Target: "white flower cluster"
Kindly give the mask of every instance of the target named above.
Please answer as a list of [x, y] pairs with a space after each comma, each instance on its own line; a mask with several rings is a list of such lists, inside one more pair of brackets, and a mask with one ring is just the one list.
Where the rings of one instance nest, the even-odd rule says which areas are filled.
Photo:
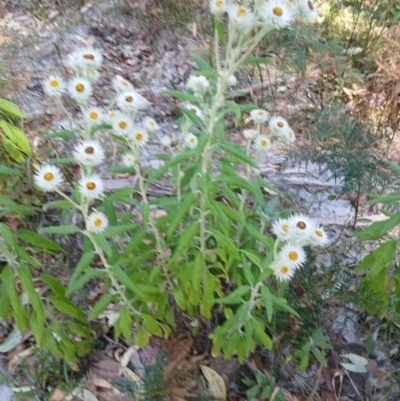
[[[243, 131], [244, 136], [249, 142], [253, 141], [257, 148], [261, 150], [266, 151], [270, 149], [273, 143], [278, 141], [286, 143], [292, 143], [296, 141], [296, 137], [287, 120], [280, 116], [274, 116], [270, 117], [270, 115], [266, 110], [260, 109], [251, 110], [251, 120], [257, 125], [257, 130], [249, 129]], [[268, 121], [269, 131], [268, 135], [262, 133], [262, 124], [267, 123]]]
[[280, 29], [289, 26], [293, 20], [297, 18], [303, 20], [312, 22], [318, 18], [318, 8], [314, 0], [298, 0], [291, 4], [286, 0], [255, 0], [253, 8], [227, 0], [209, 0], [210, 10], [217, 18], [221, 18], [224, 14], [228, 14], [229, 19], [238, 30], [246, 32], [257, 27], [265, 27], [269, 29]]
[[277, 241], [286, 243], [280, 251], [271, 265], [275, 275], [279, 280], [285, 281], [291, 279], [297, 269], [303, 265], [306, 260], [306, 254], [303, 247], [308, 245], [315, 246], [323, 246], [329, 243], [329, 239], [324, 229], [320, 226], [315, 224], [308, 218], [301, 214], [297, 214], [287, 219], [280, 219], [274, 222], [272, 226], [272, 232], [277, 236]]

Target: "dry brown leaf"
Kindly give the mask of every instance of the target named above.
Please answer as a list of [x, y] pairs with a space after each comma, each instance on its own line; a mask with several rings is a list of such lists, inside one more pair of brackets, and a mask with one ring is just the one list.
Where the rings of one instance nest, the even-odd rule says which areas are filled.
[[321, 390], [321, 394], [323, 398], [324, 401], [337, 401], [337, 399], [334, 393], [330, 391], [326, 390]]
[[201, 367], [202, 371], [208, 382], [208, 387], [213, 396], [220, 399], [226, 400], [226, 390], [225, 383], [221, 376], [215, 371], [207, 366], [203, 365], [199, 366]]
[[92, 364], [90, 369], [91, 373], [91, 375], [105, 379], [114, 379], [120, 376], [120, 369], [119, 371], [120, 366], [118, 362], [110, 359], [106, 359], [99, 361]]
[[380, 370], [376, 365], [376, 364], [373, 360], [369, 359], [368, 358], [368, 362], [365, 366], [366, 369], [370, 372], [372, 376], [378, 379], [379, 379], [386, 374], [386, 373]]
[[126, 367], [127, 367], [134, 353], [137, 352], [134, 346], [130, 346], [127, 350], [123, 355], [120, 361], [121, 367], [125, 368]]
[[49, 399], [49, 401], [63, 401], [65, 396], [65, 395], [60, 389], [56, 388], [51, 395]]
[[112, 389], [113, 386], [106, 380], [105, 380], [101, 378], [90, 378], [87, 383], [90, 384], [94, 385], [96, 387], [108, 389]]

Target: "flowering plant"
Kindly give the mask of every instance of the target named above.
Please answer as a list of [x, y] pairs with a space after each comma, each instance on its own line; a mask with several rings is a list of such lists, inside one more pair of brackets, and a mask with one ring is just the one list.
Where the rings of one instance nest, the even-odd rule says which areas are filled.
[[[261, 212], [264, 206], [263, 188], [274, 190], [264, 179], [251, 180], [259, 157], [278, 142], [289, 145], [297, 138], [286, 119], [250, 104], [239, 104], [234, 101], [231, 90], [238, 82], [235, 74], [243, 64], [270, 63], [269, 59], [250, 56], [265, 35], [272, 30], [287, 27], [295, 17], [315, 20], [317, 7], [313, 1], [298, 1], [295, 7], [278, 0], [233, 3], [222, 0], [210, 0], [210, 7], [215, 23], [214, 46], [214, 67], [198, 56], [191, 56], [199, 68], [187, 81], [186, 92], [167, 90], [163, 93], [181, 101], [182, 118], [177, 139], [159, 133], [160, 127], [156, 121], [143, 113], [151, 106], [131, 83], [119, 76], [113, 79], [114, 95], [106, 109], [92, 103], [93, 86], [100, 75], [102, 56], [99, 50], [91, 48], [80, 49], [69, 56], [68, 64], [75, 76], [67, 82], [59, 75], [50, 76], [44, 84], [45, 93], [62, 109], [71, 121], [72, 129], [66, 136], [78, 136], [78, 143], [70, 155], [81, 168], [70, 196], [63, 185], [64, 179], [61, 163], [55, 160], [38, 168], [34, 177], [35, 185], [44, 192], [55, 192], [63, 199], [46, 204], [45, 208], [73, 208], [82, 216], [83, 224], [41, 228], [42, 233], [66, 235], [80, 233], [84, 235], [84, 252], [65, 290], [49, 283], [52, 289], [63, 302], [54, 303], [55, 308], [75, 318], [83, 318], [68, 297], [94, 279], [105, 281], [108, 291], [96, 302], [87, 318], [95, 321], [112, 303], [118, 310], [118, 317], [112, 322], [116, 338], [123, 334], [127, 342], [132, 342], [132, 332], [137, 345], [144, 346], [151, 335], [168, 336], [175, 325], [178, 312], [184, 312], [195, 332], [200, 329], [201, 317], [210, 318], [213, 312], [222, 312], [222, 321], [210, 336], [213, 341], [213, 353], [223, 352], [226, 359], [236, 353], [241, 361], [260, 343], [269, 349], [273, 349], [272, 324], [275, 310], [296, 314], [284, 298], [284, 291], [290, 279], [307, 260], [303, 246], [327, 244], [326, 231], [301, 214], [276, 220], [272, 226], [273, 237], [266, 230], [271, 221], [271, 214]], [[112, 138], [121, 146], [123, 166], [111, 169], [135, 174], [137, 187], [123, 188], [109, 195], [97, 168], [106, 160], [104, 143]], [[242, 132], [247, 142], [246, 149], [227, 140], [226, 120], [233, 116], [240, 125], [243, 113], [249, 112], [252, 126]], [[149, 197], [149, 186], [170, 173], [174, 196], [155, 198]], [[164, 162], [161, 167], [144, 169], [143, 160], [150, 144], [157, 144], [166, 149], [166, 154], [154, 155]], [[72, 115], [64, 105], [62, 98], [67, 94], [77, 103], [80, 113]], [[118, 207], [120, 203], [133, 206], [133, 213], [121, 213]], [[72, 336], [57, 328], [56, 333], [62, 342]], [[39, 324], [46, 325], [47, 317], [36, 313]], [[100, 260], [100, 268], [90, 267], [96, 255]], [[66, 356], [70, 363], [75, 359], [71, 352]], [[31, 307], [36, 310], [36, 297]]]

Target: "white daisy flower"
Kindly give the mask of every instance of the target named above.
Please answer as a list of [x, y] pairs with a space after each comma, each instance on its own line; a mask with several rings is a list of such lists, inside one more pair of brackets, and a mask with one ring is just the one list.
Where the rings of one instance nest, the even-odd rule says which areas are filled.
[[275, 234], [279, 240], [286, 240], [291, 237], [290, 236], [291, 228], [292, 230], [290, 223], [288, 219], [278, 219], [273, 222], [271, 230], [273, 234]]
[[46, 95], [53, 98], [58, 98], [62, 96], [66, 89], [66, 84], [62, 77], [58, 75], [50, 75], [46, 80], [43, 85], [43, 89]]
[[79, 188], [81, 195], [85, 198], [89, 200], [99, 199], [103, 197], [104, 191], [104, 187], [103, 183], [101, 179], [97, 174], [92, 176], [82, 178], [79, 182]]
[[289, 126], [283, 133], [282, 138], [286, 141], [290, 143], [292, 143], [296, 142], [296, 136], [292, 129]]
[[125, 114], [119, 112], [115, 114], [115, 115], [112, 119], [112, 125], [113, 131], [115, 135], [121, 136], [126, 138], [133, 132], [134, 126], [133, 122], [130, 117]]
[[171, 146], [172, 142], [171, 137], [166, 135], [167, 136], [163, 136], [160, 141], [163, 146], [168, 148], [169, 147]]
[[300, 19], [311, 22], [316, 21], [319, 15], [318, 11], [318, 7], [314, 0], [298, 0], [296, 4], [295, 11], [295, 12]]
[[96, 82], [98, 81], [100, 77], [100, 73], [96, 70], [95, 69], [91, 69], [87, 71], [86, 72], [85, 77], [92, 83]]
[[140, 147], [142, 147], [148, 142], [149, 138], [149, 136], [147, 132], [144, 128], [137, 126], [133, 128], [132, 132], [129, 137], [130, 140], [136, 145]]
[[267, 111], [260, 109], [254, 109], [256, 110], [252, 110], [250, 114], [251, 118], [256, 124], [260, 124], [265, 122], [268, 121], [270, 115], [269, 114]]
[[82, 62], [81, 51], [78, 50], [68, 54], [66, 62], [67, 66], [71, 68], [74, 72], [81, 72], [83, 65], [82, 67]]
[[193, 134], [190, 133], [185, 136], [185, 142], [186, 146], [192, 149], [194, 149], [197, 147], [198, 141], [197, 137]]
[[195, 114], [201, 119], [204, 117], [202, 111], [196, 106], [192, 104], [188, 103], [183, 106]]
[[119, 75], [116, 75], [113, 80], [113, 86], [116, 92], [119, 93], [125, 92], [128, 91], [132, 91], [134, 90], [134, 86], [128, 81]]
[[288, 5], [285, 0], [269, 0], [263, 4], [259, 12], [261, 17], [267, 24], [276, 29], [280, 29], [290, 25], [293, 15], [291, 9]]
[[240, 29], [250, 29], [254, 26], [255, 20], [255, 16], [253, 12], [249, 8], [239, 5], [231, 5], [228, 10], [230, 18], [236, 26]]
[[299, 268], [306, 260], [306, 254], [304, 250], [301, 246], [289, 243], [288, 242], [281, 250], [278, 255], [278, 259], [283, 263], [288, 266], [292, 267], [295, 269]]
[[100, 108], [96, 107], [90, 107], [83, 111], [83, 116], [86, 122], [87, 122], [91, 125], [98, 125], [102, 123], [104, 119], [103, 111]]
[[205, 93], [206, 93], [210, 86], [210, 84], [207, 78], [203, 76], [197, 76], [191, 75], [188, 80], [187, 85], [186, 83], [186, 88], [189, 89], [193, 90], [194, 94], [199, 97], [203, 97]]
[[146, 99], [134, 90], [129, 90], [131, 91], [126, 91], [122, 93], [117, 97], [117, 101], [118, 107], [122, 110], [126, 112], [133, 111], [139, 111], [146, 108], [151, 104]]
[[91, 141], [84, 141], [78, 144], [73, 152], [73, 156], [77, 162], [84, 166], [94, 166], [98, 165], [104, 161], [105, 155], [103, 149], [98, 141], [93, 140]]
[[258, 134], [259, 133], [255, 130], [251, 129], [248, 129], [243, 131], [243, 134], [246, 139], [250, 141], [254, 139]]
[[217, 16], [221, 16], [223, 14], [227, 11], [227, 5], [226, 0], [211, 0], [209, 1], [210, 9], [211, 13]]
[[229, 76], [227, 82], [229, 87], [232, 87], [237, 85], [238, 81], [235, 75], [233, 75], [233, 74]]
[[286, 281], [290, 280], [293, 276], [295, 272], [295, 268], [289, 264], [285, 264], [284, 262], [279, 259], [278, 259], [271, 264], [271, 269], [273, 270], [275, 277], [281, 281]]
[[265, 135], [258, 135], [254, 140], [255, 143], [258, 148], [265, 151], [269, 150], [271, 147], [271, 142], [269, 138]]
[[147, 132], [152, 133], [153, 133], [161, 128], [153, 118], [147, 116], [147, 117], [144, 118], [142, 123]]
[[79, 56], [81, 60], [79, 62], [83, 69], [88, 70], [92, 70], [90, 69], [96, 70], [100, 68], [102, 64], [103, 60], [103, 57], [100, 51], [90, 46], [91, 47], [87, 47], [80, 50], [80, 55]]
[[63, 175], [59, 167], [51, 165], [45, 165], [40, 167], [40, 168], [36, 173], [33, 178], [35, 183], [39, 189], [45, 192], [51, 192], [55, 190], [62, 184], [63, 180]]
[[314, 227], [312, 236], [311, 237], [311, 243], [314, 245], [320, 246], [324, 246], [328, 244], [329, 242], [329, 238], [327, 234], [323, 228], [319, 226], [315, 227]]
[[289, 129], [289, 125], [287, 120], [280, 116], [272, 116], [269, 122], [269, 127], [272, 133], [279, 136], [280, 135], [284, 135], [285, 131]]
[[107, 112], [105, 118], [104, 118], [106, 122], [112, 125], [112, 124], [114, 120], [117, 115], [122, 114], [117, 110], [110, 110], [108, 111]]
[[313, 233], [315, 226], [313, 222], [306, 216], [302, 214], [296, 214], [289, 218], [289, 222], [293, 236], [291, 237], [293, 241], [300, 242], [308, 241]]
[[106, 230], [109, 225], [109, 223], [108, 219], [104, 213], [100, 212], [92, 212], [88, 217], [86, 221], [86, 230], [90, 232], [99, 233], [100, 233]]
[[133, 154], [129, 153], [123, 155], [123, 164], [128, 167], [134, 166], [135, 162], [135, 158]]
[[71, 80], [68, 85], [68, 89], [71, 97], [79, 104], [86, 103], [91, 95], [92, 95], [92, 88], [91, 84], [87, 79], [79, 77], [76, 77]]

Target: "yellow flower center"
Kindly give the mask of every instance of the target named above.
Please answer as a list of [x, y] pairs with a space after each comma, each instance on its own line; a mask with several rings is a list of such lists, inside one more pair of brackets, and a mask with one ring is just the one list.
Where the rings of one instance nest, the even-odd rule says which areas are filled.
[[315, 10], [314, 9], [314, 5], [313, 5], [312, 1], [308, 1], [308, 5], [311, 11]]
[[223, 6], [223, 1], [221, 0], [217, 0], [215, 3], [216, 7], [220, 7]]
[[110, 118], [111, 118], [115, 117], [115, 113], [113, 112], [111, 112], [108, 114]]
[[283, 224], [281, 227], [282, 231], [287, 232], [289, 230], [289, 226], [287, 224]]
[[192, 145], [193, 144], [195, 143], [195, 139], [194, 138], [190, 138], [189, 141]]
[[155, 126], [155, 123], [152, 121], [151, 122], [150, 120], [149, 125], [153, 127]]
[[280, 268], [280, 272], [283, 274], [287, 274], [289, 272], [289, 268], [287, 266], [283, 266]]
[[44, 178], [46, 181], [50, 181], [53, 180], [54, 176], [51, 172], [48, 172], [44, 174]]
[[93, 182], [88, 182], [87, 185], [86, 184], [88, 190], [94, 190], [96, 188], [96, 184]]
[[125, 98], [126, 102], [130, 103], [134, 101], [132, 100], [134, 100], [132, 96], [129, 96]]
[[322, 238], [323, 236], [323, 232], [320, 230], [316, 230], [315, 232], [318, 237]]
[[296, 224], [296, 225], [299, 229], [303, 230], [306, 229], [307, 226], [305, 222], [301, 221]]
[[264, 114], [264, 112], [263, 111], [259, 111], [258, 114], [259, 116], [263, 116]]
[[291, 139], [293, 136], [293, 132], [291, 131], [290, 130], [288, 134]]
[[96, 227], [100, 227], [102, 224], [102, 220], [99, 218], [98, 218], [94, 221], [94, 224]]
[[58, 87], [59, 85], [59, 83], [56, 79], [52, 79], [50, 82], [50, 86], [54, 87]]
[[121, 121], [119, 124], [119, 126], [121, 129], [125, 129], [127, 127], [127, 123], [125, 121]]
[[94, 148], [90, 146], [85, 149], [85, 153], [90, 155], [94, 154]]
[[297, 252], [293, 251], [289, 252], [289, 258], [294, 261], [297, 260], [299, 256]]
[[273, 9], [273, 13], [277, 16], [279, 17], [282, 16], [283, 12], [282, 8], [278, 7], [274, 7]]
[[94, 55], [90, 54], [87, 54], [83, 55], [83, 58], [90, 60], [94, 60], [95, 59]]
[[237, 12], [237, 16], [241, 18], [246, 16], [247, 14], [247, 10], [245, 8], [241, 7], [240, 7]]
[[195, 108], [191, 108], [190, 110], [194, 113], [196, 114], [197, 113], [197, 109]]
[[135, 136], [136, 140], [140, 141], [143, 140], [143, 134], [139, 133], [138, 132]]
[[124, 86], [128, 86], [128, 85], [127, 81], [123, 81], [125, 80], [121, 81], [121, 84]]
[[89, 116], [90, 116], [90, 119], [95, 120], [97, 120], [99, 117], [98, 113], [93, 111], [94, 112], [91, 112]]
[[266, 147], [267, 145], [268, 144], [266, 140], [261, 140], [260, 143], [261, 147]]
[[279, 128], [283, 128], [284, 127], [284, 123], [280, 121], [280, 122], [277, 123], [277, 125]]
[[77, 92], [83, 92], [85, 88], [84, 89], [84, 85], [81, 83], [80, 83], [76, 85], [76, 88]]

